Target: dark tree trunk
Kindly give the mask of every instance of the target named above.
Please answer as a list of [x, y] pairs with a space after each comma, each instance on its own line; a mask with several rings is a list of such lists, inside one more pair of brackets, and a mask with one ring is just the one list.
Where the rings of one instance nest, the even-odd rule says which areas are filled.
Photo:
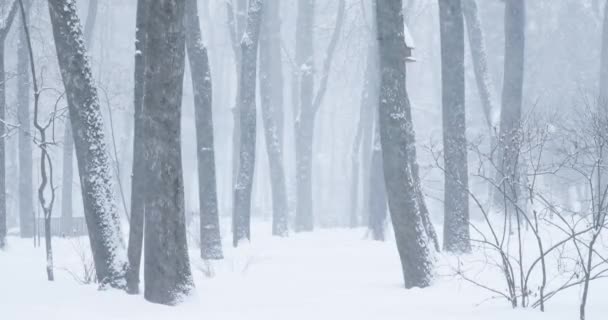
[[444, 180], [444, 228], [443, 247], [445, 251], [462, 253], [470, 251], [468, 188], [467, 143], [466, 136], [465, 103], [464, 54], [464, 25], [462, 9], [460, 0], [439, 0], [441, 48], [442, 72], [442, 98], [444, 165], [445, 169]]
[[378, 2], [376, 7], [379, 48], [379, 54], [381, 81], [379, 97], [379, 121], [384, 171], [389, 208], [391, 215], [406, 288], [429, 286], [432, 278], [433, 260], [428, 240], [418, 206], [417, 194], [410, 168], [408, 155], [415, 142], [410, 139], [413, 135], [413, 127], [407, 116], [411, 111], [406, 89], [405, 59], [406, 53], [403, 24], [402, 0], [383, 0]]
[[299, 100], [298, 107], [296, 111], [295, 133], [296, 163], [296, 184], [297, 202], [295, 224], [295, 231], [311, 231], [314, 227], [312, 189], [312, 150], [315, 113], [313, 109], [313, 98], [314, 78], [313, 73], [314, 65], [313, 42], [314, 0], [300, 0], [298, 4], [298, 13], [296, 23], [296, 49], [295, 60], [299, 87], [297, 91]]
[[194, 286], [190, 268], [187, 244], [184, 205], [184, 194], [180, 134], [181, 104], [185, 63], [185, 2], [176, 0], [166, 1], [146, 2], [147, 22], [145, 29], [146, 44], [145, 61], [144, 104], [142, 124], [145, 181], [145, 223], [144, 234], [145, 266], [144, 271], [145, 289], [144, 298], [151, 302], [170, 305], [177, 304], [190, 293]]
[[497, 183], [500, 187], [500, 192], [495, 193], [495, 204], [502, 205], [506, 196], [509, 207], [518, 201], [519, 178], [518, 165], [520, 142], [520, 135], [524, 73], [525, 27], [525, 0], [505, 0], [505, 45], [504, 76], [502, 98], [502, 105], [500, 121], [499, 148]]
[[263, 8], [263, 0], [251, 0], [248, 9], [247, 23], [241, 43], [241, 66], [239, 90], [239, 104], [240, 126], [239, 169], [236, 184], [234, 188], [233, 238], [233, 246], [238, 246], [239, 242], [250, 239], [251, 197], [255, 164], [256, 136], [256, 77], [258, 42], [261, 24]]
[[125, 286], [124, 276], [127, 266], [127, 260], [113, 190], [110, 163], [106, 147], [106, 140], [97, 91], [94, 85], [88, 60], [82, 39], [82, 31], [73, 0], [51, 0], [48, 2], [59, 65], [67, 97], [78, 165], [80, 173], [85, 215], [97, 276], [102, 286], [110, 286], [120, 288]]
[[[33, 165], [31, 127], [31, 123], [29, 105], [30, 100], [29, 67], [29, 58], [24, 30], [22, 25], [19, 30], [19, 39], [17, 51], [17, 78], [18, 82], [17, 95], [17, 108], [18, 120], [20, 125], [19, 132], [19, 200], [20, 232], [21, 237], [26, 238], [34, 237], [35, 230], [34, 222], [33, 175], [32, 169]], [[29, 12], [30, 1], [26, 0], [25, 7]]]
[[260, 67], [260, 89], [262, 114], [269, 165], [273, 210], [273, 226], [272, 233], [276, 236], [288, 236], [288, 215], [286, 182], [283, 161], [283, 80], [281, 56], [280, 19], [279, 14], [280, 0], [268, 0], [263, 14], [260, 37], [259, 59]]
[[138, 0], [136, 17], [135, 52], [134, 58], [135, 62], [134, 73], [134, 118], [132, 180], [131, 189], [131, 204], [129, 238], [128, 248], [129, 270], [127, 274], [127, 278], [128, 292], [132, 294], [139, 294], [140, 271], [144, 225], [145, 192], [146, 188], [144, 180], [145, 176], [142, 123], [144, 87], [145, 52], [145, 34], [147, 18], [147, 6], [144, 0]]
[[2, 122], [0, 125], [0, 250], [4, 248], [6, 243], [7, 227], [7, 214], [6, 191], [6, 151], [5, 144], [8, 131], [5, 124], [6, 116], [6, 105], [5, 80], [6, 82], [4, 59], [4, 49], [5, 41], [17, 11], [17, 0], [15, 0], [6, 6], [8, 14], [6, 16], [0, 17], [0, 119]]
[[186, 42], [192, 80], [194, 96], [195, 117], [197, 137], [197, 146], [200, 218], [200, 240], [201, 258], [206, 259], [223, 259], [220, 231], [216, 184], [215, 155], [213, 125], [212, 100], [212, 84], [207, 51], [203, 44], [196, 0], [186, 0]]
[[[72, 135], [72, 129], [69, 121], [66, 121], [64, 129], [63, 163], [62, 180], [63, 185], [62, 190], [61, 234], [71, 236], [72, 234], [73, 202], [72, 197], [73, 189], [72, 185], [73, 179], [73, 169], [74, 147], [74, 143]], [[88, 9], [87, 18], [84, 29], [84, 36], [85, 44], [89, 50], [91, 50], [93, 30], [95, 25], [98, 4], [98, 0], [92, 0], [89, 2]]]

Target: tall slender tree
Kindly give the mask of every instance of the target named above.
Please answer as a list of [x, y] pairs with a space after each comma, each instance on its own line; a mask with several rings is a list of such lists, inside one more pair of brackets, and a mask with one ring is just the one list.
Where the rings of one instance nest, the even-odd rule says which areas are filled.
[[600, 65], [600, 72], [599, 97], [600, 105], [605, 110], [603, 111], [608, 111], [608, 3], [605, 4], [604, 11], [603, 23], [602, 38], [602, 43]]
[[506, 197], [508, 205], [518, 201], [519, 180], [518, 165], [520, 146], [520, 136], [523, 93], [525, 37], [525, 0], [505, 0], [505, 7], [504, 29], [505, 35], [505, 47], [504, 74], [500, 123], [497, 183], [500, 187], [501, 192], [495, 192], [495, 203], [502, 204]]
[[[18, 75], [17, 100], [17, 113], [20, 126], [19, 135], [19, 203], [20, 233], [21, 237], [29, 238], [34, 236], [35, 230], [34, 218], [35, 220], [33, 193], [34, 195], [33, 182], [33, 173], [32, 171], [33, 165], [30, 108], [29, 58], [25, 33], [22, 22], [20, 25], [19, 38], [17, 50], [17, 71]], [[25, 0], [24, 7], [28, 13], [31, 5], [31, 0]]]
[[298, 15], [296, 23], [296, 55], [295, 60], [298, 78], [293, 85], [299, 85], [298, 89], [293, 92], [299, 95], [299, 104], [294, 108], [295, 122], [296, 175], [297, 205], [296, 209], [295, 226], [296, 231], [312, 231], [314, 227], [313, 202], [312, 195], [312, 157], [315, 120], [326, 93], [330, 70], [336, 48], [341, 35], [345, 13], [345, 0], [339, 0], [335, 24], [322, 66], [318, 90], [314, 91], [314, 49], [313, 44], [314, 0], [303, 0], [298, 2]]
[[238, 98], [239, 96], [240, 136], [239, 159], [239, 167], [236, 184], [234, 190], [233, 235], [233, 246], [237, 247], [241, 240], [250, 240], [251, 196], [255, 164], [256, 136], [256, 78], [258, 43], [261, 26], [263, 4], [263, 0], [250, 0], [248, 10], [247, 21], [243, 37], [241, 41], [241, 66]]
[[194, 287], [190, 266], [187, 247], [184, 202], [184, 193], [180, 137], [181, 131], [180, 127], [183, 80], [185, 65], [185, 2], [180, 0], [146, 1], [147, 22], [145, 28], [146, 47], [145, 66], [145, 73], [142, 127], [145, 179], [145, 223], [144, 234], [145, 266], [144, 270], [145, 290], [144, 295], [146, 300], [156, 303], [172, 305], [179, 303]]
[[406, 288], [429, 286], [432, 278], [433, 265], [432, 250], [427, 237], [418, 205], [417, 195], [409, 162], [408, 154], [415, 142], [410, 139], [413, 135], [413, 126], [407, 114], [411, 112], [406, 87], [405, 60], [406, 54], [404, 31], [403, 6], [401, 0], [377, 0], [376, 13], [380, 68], [379, 119], [379, 123], [385, 179], [389, 208], [391, 215]]
[[212, 82], [207, 51], [202, 41], [197, 2], [196, 0], [186, 0], [186, 43], [194, 95], [195, 119], [197, 138], [197, 146], [200, 218], [200, 240], [201, 258], [206, 259], [223, 259], [219, 222], [216, 179], [212, 103]]
[[145, 0], [138, 0], [137, 4], [134, 65], [134, 106], [133, 104], [134, 118], [132, 179], [131, 188], [131, 204], [129, 238], [128, 249], [129, 269], [127, 275], [128, 292], [132, 294], [139, 294], [140, 270], [144, 227], [145, 197], [146, 186], [144, 181], [145, 173], [143, 146], [143, 127], [142, 122], [143, 116], [144, 78], [146, 43], [145, 31], [147, 27], [147, 5]]
[[445, 175], [444, 200], [444, 229], [443, 246], [444, 250], [452, 252], [470, 252], [468, 188], [467, 142], [466, 138], [464, 57], [464, 25], [461, 0], [439, 0], [440, 30], [441, 46], [443, 138]]
[[6, 105], [5, 80], [6, 82], [4, 59], [4, 49], [5, 41], [17, 11], [17, 0], [13, 0], [0, 6], [0, 14], [4, 14], [0, 18], [0, 119], [2, 122], [0, 125], [0, 250], [4, 248], [6, 243], [7, 227], [7, 215], [6, 192], [6, 150], [5, 146], [6, 136], [8, 132], [6, 129]]
[[283, 160], [283, 79], [281, 57], [281, 24], [279, 14], [280, 0], [267, 0], [263, 14], [261, 27], [259, 55], [260, 71], [259, 77], [262, 115], [269, 165], [273, 210], [273, 223], [272, 234], [278, 236], [286, 236], [288, 232], [288, 215], [286, 181]]
[[[74, 142], [72, 136], [72, 129], [69, 121], [66, 121], [64, 129], [64, 135], [62, 179], [63, 184], [62, 189], [61, 233], [65, 235], [72, 235], [73, 201], [73, 189], [72, 185], [73, 177]], [[93, 41], [93, 31], [95, 24], [97, 14], [98, 0], [89, 1], [86, 21], [84, 29], [84, 35], [85, 45], [90, 51]]]
[[107, 151], [103, 122], [97, 91], [94, 85], [86, 49], [84, 46], [82, 30], [74, 2], [69, 0], [49, 0], [48, 2], [58, 61], [68, 101], [69, 110], [81, 183], [81, 191], [83, 195], [84, 209], [97, 277], [102, 286], [106, 285], [121, 288], [125, 286], [124, 278], [127, 265], [127, 260], [112, 183], [110, 161]]

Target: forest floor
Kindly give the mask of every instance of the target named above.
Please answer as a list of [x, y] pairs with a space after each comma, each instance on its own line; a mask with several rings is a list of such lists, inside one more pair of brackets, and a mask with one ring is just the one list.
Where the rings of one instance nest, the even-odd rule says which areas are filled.
[[[194, 295], [178, 307], [169, 307], [148, 303], [140, 296], [131, 296], [117, 290], [99, 291], [94, 284], [86, 285], [79, 283], [83, 276], [82, 254], [89, 255], [87, 239], [54, 239], [56, 282], [46, 282], [44, 248], [33, 248], [32, 241], [9, 237], [9, 246], [5, 252], [0, 252], [0, 319], [7, 320], [28, 319], [95, 320], [218, 319], [222, 320], [239, 319], [307, 319], [355, 319], [495, 320], [578, 319], [579, 289], [575, 288], [557, 296], [547, 304], [547, 310], [544, 314], [535, 309], [515, 310], [504, 299], [492, 299], [492, 294], [457, 277], [451, 265], [455, 263], [455, 257], [438, 255], [436, 281], [431, 288], [404, 290], [397, 250], [392, 240], [383, 243], [367, 240], [364, 229], [325, 229], [306, 234], [294, 234], [285, 239], [271, 238], [269, 224], [254, 225], [252, 245], [237, 250], [228, 247], [229, 240], [224, 238], [226, 258], [211, 265], [203, 263], [194, 248], [190, 253], [197, 290]], [[606, 319], [608, 308], [605, 294], [608, 290], [608, 281], [592, 282], [587, 319], [598, 320]], [[483, 276], [493, 287], [502, 288], [504, 280], [497, 274]], [[476, 253], [468, 258], [476, 259]]]

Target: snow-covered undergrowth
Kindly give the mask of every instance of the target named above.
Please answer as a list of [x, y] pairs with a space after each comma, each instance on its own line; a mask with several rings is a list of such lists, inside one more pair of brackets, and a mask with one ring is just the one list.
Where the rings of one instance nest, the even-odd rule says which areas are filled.
[[[436, 280], [432, 288], [404, 290], [400, 266], [394, 242], [390, 240], [384, 243], [374, 242], [365, 238], [365, 229], [347, 230], [343, 229], [321, 230], [306, 234], [294, 234], [284, 239], [271, 237], [269, 224], [257, 224], [253, 229], [254, 243], [236, 250], [227, 246], [228, 238], [224, 239], [226, 260], [207, 263], [199, 259], [196, 247], [191, 250], [191, 262], [197, 288], [195, 295], [177, 307], [167, 307], [146, 302], [142, 296], [130, 296], [120, 290], [98, 291], [95, 284], [83, 285], [83, 252], [90, 256], [86, 239], [54, 239], [56, 271], [56, 282], [46, 282], [43, 248], [33, 248], [32, 241], [9, 237], [7, 250], [0, 253], [0, 319], [12, 320], [23, 319], [99, 320], [170, 319], [307, 319], [423, 319], [427, 320], [548, 319], [554, 320], [577, 319], [581, 291], [577, 286], [558, 295], [548, 301], [545, 314], [535, 309], [512, 309], [506, 300], [492, 298], [493, 294], [454, 275], [459, 260], [453, 256], [439, 255]], [[504, 278], [497, 270], [478, 262], [487, 260], [487, 253], [477, 249], [473, 254], [461, 259], [469, 275], [492, 287], [505, 289]], [[608, 281], [599, 280], [592, 283], [587, 319], [605, 319], [608, 309], [605, 298], [608, 287]]]

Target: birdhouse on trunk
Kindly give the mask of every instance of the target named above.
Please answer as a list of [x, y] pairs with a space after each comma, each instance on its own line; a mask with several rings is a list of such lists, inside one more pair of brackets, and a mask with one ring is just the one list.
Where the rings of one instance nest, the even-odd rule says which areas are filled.
[[413, 38], [408, 26], [405, 23], [404, 28], [404, 35], [406, 51], [406, 62], [415, 62], [416, 60], [413, 55], [413, 50], [415, 47], [414, 38]]

